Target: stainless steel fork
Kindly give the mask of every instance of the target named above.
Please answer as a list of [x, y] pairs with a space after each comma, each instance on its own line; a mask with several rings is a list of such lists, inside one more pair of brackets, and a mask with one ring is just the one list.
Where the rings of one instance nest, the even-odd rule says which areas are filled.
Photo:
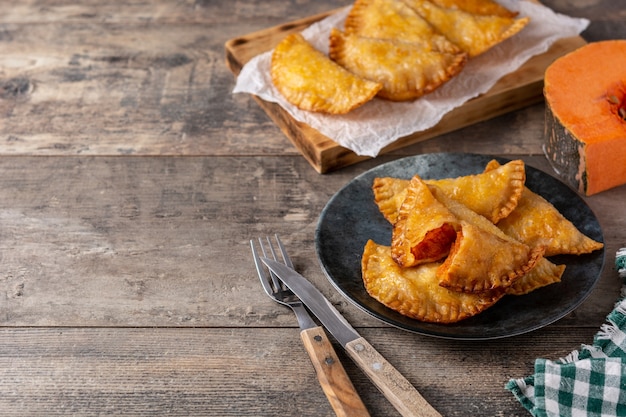
[[[265, 291], [272, 299], [281, 304], [289, 306], [295, 312], [301, 331], [300, 336], [316, 371], [319, 382], [326, 396], [337, 416], [344, 417], [353, 416], [368, 417], [369, 413], [355, 389], [339, 360], [335, 351], [323, 328], [316, 324], [298, 297], [277, 277], [270, 271], [265, 266], [261, 261], [253, 240], [250, 243], [254, 261], [259, 278]], [[264, 239], [258, 238], [258, 244], [263, 257], [270, 257], [280, 262], [271, 239], [267, 237]], [[279, 237], [275, 234], [275, 239], [284, 264], [293, 269], [293, 265]]]

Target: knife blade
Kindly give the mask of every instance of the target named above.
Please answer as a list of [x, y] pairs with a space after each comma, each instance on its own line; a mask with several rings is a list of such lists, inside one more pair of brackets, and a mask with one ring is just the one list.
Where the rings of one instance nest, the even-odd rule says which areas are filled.
[[261, 258], [271, 271], [275, 273], [301, 300], [343, 347], [351, 358], [390, 402], [403, 417], [443, 417], [423, 397], [407, 379], [380, 354], [371, 344], [358, 333], [336, 309], [321, 292], [304, 277], [294, 270], [282, 264], [267, 258]]

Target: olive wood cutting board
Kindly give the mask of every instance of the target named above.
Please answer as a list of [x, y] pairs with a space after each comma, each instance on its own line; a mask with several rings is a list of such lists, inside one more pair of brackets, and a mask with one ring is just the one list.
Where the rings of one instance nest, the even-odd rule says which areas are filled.
[[[469, 101], [445, 115], [438, 124], [429, 129], [400, 138], [381, 150], [379, 154], [383, 154], [509, 112], [541, 101], [545, 69], [557, 58], [582, 46], [586, 43], [580, 36], [560, 39], [545, 53], [533, 57], [516, 71], [503, 77], [487, 92]], [[371, 158], [366, 156], [359, 156], [308, 125], [295, 120], [287, 111], [277, 104], [253, 96], [260, 106], [277, 125], [316, 170], [322, 174]], [[236, 77], [245, 64], [255, 56], [272, 49], [288, 34], [301, 31], [316, 22], [338, 11], [339, 9], [304, 18], [228, 40], [225, 45], [227, 64]]]

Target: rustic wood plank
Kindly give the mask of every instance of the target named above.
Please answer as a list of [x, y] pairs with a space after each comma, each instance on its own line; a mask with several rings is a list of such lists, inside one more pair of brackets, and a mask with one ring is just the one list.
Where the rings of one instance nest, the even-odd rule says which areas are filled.
[[[4, 191], [0, 196], [3, 236], [1, 247], [4, 265], [1, 284], [5, 300], [0, 305], [0, 321], [5, 325], [120, 325], [167, 326], [226, 325], [233, 321], [250, 325], [273, 325], [265, 319], [276, 316], [276, 307], [262, 292], [249, 255], [248, 239], [274, 231], [287, 235], [298, 232], [310, 245], [317, 217], [328, 197], [321, 180], [300, 158], [87, 158], [20, 158], [0, 158], [1, 183]], [[295, 257], [310, 252], [314, 247], [295, 244], [291, 250]], [[293, 325], [293, 317], [279, 309], [278, 323]], [[278, 186], [280, 190], [265, 195], [261, 190]], [[315, 268], [319, 280], [322, 272]]]
[[271, 1], [261, 6], [243, 3], [234, 6], [228, 2], [143, 2], [139, 1], [85, 2], [30, 2], [11, 6], [10, 11], [0, 16], [0, 41], [4, 50], [0, 59], [0, 112], [4, 116], [0, 128], [0, 155], [223, 155], [245, 152], [297, 152], [281, 141], [272, 146], [257, 139], [264, 137], [280, 136], [280, 132], [260, 109], [245, 97], [232, 97], [233, 77], [224, 62], [224, 44], [228, 39], [256, 28], [260, 29], [294, 18], [335, 8], [346, 3], [327, 0], [300, 4]]
[[[371, 161], [329, 176], [318, 176], [300, 156], [288, 157], [214, 157], [154, 158], [142, 157], [104, 158], [5, 157], [0, 159], [0, 213], [2, 269], [0, 291], [4, 299], [0, 305], [0, 325], [11, 326], [291, 326], [296, 324], [289, 310], [277, 307], [262, 293], [249, 254], [249, 239], [275, 232], [282, 235], [300, 271], [311, 278], [352, 321], [359, 325], [375, 323], [336, 292], [325, 278], [314, 257], [314, 236], [319, 214], [334, 192], [363, 170], [385, 160]], [[611, 262], [617, 247], [626, 241], [624, 211], [620, 208], [626, 189], [620, 188], [586, 199], [596, 212], [615, 214], [599, 219], [607, 235], [607, 261]], [[564, 324], [600, 323], [618, 295], [618, 282], [608, 267], [591, 300]], [[544, 157], [526, 158], [530, 164], [549, 170]]]
[[[157, 415], [190, 416], [211, 415], [244, 417], [249, 416], [330, 416], [334, 415], [317, 381], [296, 329], [194, 329], [20, 328], [0, 328], [0, 411], [7, 416], [40, 415], [117, 415], [136, 416]], [[526, 412], [503, 386], [511, 378], [523, 377], [532, 372], [534, 358], [541, 357], [553, 359], [564, 356], [592, 338], [596, 330], [588, 327], [576, 333], [553, 329], [544, 329], [532, 335], [488, 342], [465, 342], [422, 337], [391, 328], [363, 329], [363, 335], [445, 416], [489, 415], [526, 416]], [[382, 417], [399, 415], [346, 355], [340, 351], [340, 357], [371, 415]]]

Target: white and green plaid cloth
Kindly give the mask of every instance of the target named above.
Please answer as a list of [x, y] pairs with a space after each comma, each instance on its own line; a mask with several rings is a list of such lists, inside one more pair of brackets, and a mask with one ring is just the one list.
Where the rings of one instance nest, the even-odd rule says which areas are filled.
[[[622, 295], [614, 309], [607, 317], [607, 321], [596, 335], [592, 345], [582, 345], [580, 351], [574, 351], [566, 357], [555, 361], [540, 359], [535, 360], [535, 373], [525, 378], [510, 380], [506, 385], [506, 389], [510, 390], [525, 408], [535, 417], [626, 417], [626, 284], [622, 290]], [[617, 251], [616, 268], [621, 278], [626, 279], [626, 247]]]

